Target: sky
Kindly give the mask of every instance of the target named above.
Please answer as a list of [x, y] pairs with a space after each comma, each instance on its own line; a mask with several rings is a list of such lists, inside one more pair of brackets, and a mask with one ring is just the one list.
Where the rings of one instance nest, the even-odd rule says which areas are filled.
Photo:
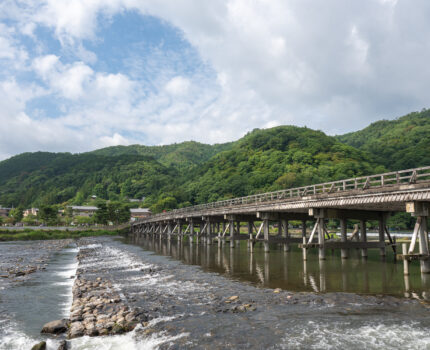
[[83, 152], [109, 146], [135, 144], [156, 145], [193, 140], [206, 143], [234, 141], [253, 129], [285, 125], [307, 126], [333, 135], [358, 130], [379, 119], [391, 119], [430, 106], [430, 0], [107, 0], [0, 0], [0, 160], [24, 152], [42, 151], [61, 152]]

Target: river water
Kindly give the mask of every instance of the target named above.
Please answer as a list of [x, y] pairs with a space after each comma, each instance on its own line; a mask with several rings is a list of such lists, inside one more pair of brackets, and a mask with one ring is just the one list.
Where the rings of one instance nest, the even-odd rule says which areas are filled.
[[[286, 253], [274, 246], [268, 255], [257, 245], [251, 255], [244, 241], [238, 248], [182, 244], [149, 239], [129, 240], [101, 237], [82, 240], [59, 249], [46, 258], [46, 268], [19, 279], [0, 279], [0, 349], [27, 349], [44, 338], [39, 332], [45, 322], [68, 316], [74, 274], [77, 266], [76, 257], [78, 249], [92, 248], [93, 254], [79, 266], [86, 271], [86, 279], [98, 276], [109, 279], [128, 305], [145, 309], [151, 317], [150, 322], [125, 335], [73, 339], [70, 343], [72, 349], [222, 349], [226, 348], [285, 349], [378, 349], [383, 348], [430, 349], [430, 312], [426, 299], [430, 290], [426, 279], [422, 279], [417, 264], [411, 264], [409, 281], [404, 281], [402, 264], [392, 262], [392, 255], [388, 255], [385, 261], [380, 261], [379, 252], [370, 250], [368, 259], [363, 261], [358, 252], [352, 252], [350, 259], [342, 261], [338, 253], [328, 254], [325, 263], [318, 262], [317, 252], [309, 252], [305, 265], [299, 249]], [[36, 257], [44, 252], [43, 243], [35, 250], [31, 243], [0, 243], [0, 263], [3, 269], [14, 255]], [[59, 340], [46, 337], [49, 349], [56, 349]]]

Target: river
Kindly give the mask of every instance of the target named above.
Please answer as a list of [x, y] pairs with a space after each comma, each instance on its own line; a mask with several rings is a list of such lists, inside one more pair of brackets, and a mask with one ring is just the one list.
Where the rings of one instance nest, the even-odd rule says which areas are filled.
[[266, 255], [258, 244], [251, 255], [244, 241], [238, 248], [182, 244], [155, 240], [100, 237], [79, 240], [63, 246], [59, 242], [52, 250], [46, 249], [46, 242], [0, 243], [0, 265], [3, 272], [11, 268], [12, 259], [23, 258], [22, 265], [43, 261], [36, 272], [23, 276], [0, 279], [0, 309], [2, 317], [0, 324], [0, 349], [29, 349], [40, 340], [48, 339], [48, 349], [56, 349], [60, 339], [39, 334], [44, 322], [68, 316], [68, 310], [71, 304], [71, 289], [78, 264], [76, 258], [78, 250], [91, 247], [91, 255], [79, 265], [88, 279], [99, 277], [109, 279], [127, 305], [142, 308], [150, 315], [150, 321], [123, 335], [75, 338], [69, 342], [71, 349], [248, 349], [376, 349], [385, 348], [430, 349], [430, 310], [426, 299], [430, 290], [426, 278], [422, 280], [417, 263], [411, 265], [411, 274], [406, 284], [401, 263], [394, 263], [390, 254], [381, 262], [377, 251], [369, 250], [369, 259], [363, 260], [356, 251], [351, 253], [350, 259], [342, 261], [338, 253], [328, 254], [325, 262], [318, 261], [317, 252], [309, 252], [307, 263], [303, 262], [300, 249], [285, 253], [281, 248], [272, 250]]

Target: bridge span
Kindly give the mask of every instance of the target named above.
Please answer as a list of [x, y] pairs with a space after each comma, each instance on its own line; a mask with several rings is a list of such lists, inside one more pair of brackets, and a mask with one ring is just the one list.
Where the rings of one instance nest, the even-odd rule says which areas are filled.
[[[131, 225], [132, 235], [145, 235], [168, 239], [177, 238], [181, 243], [186, 236], [190, 243], [213, 244], [217, 242], [219, 246], [227, 243], [233, 249], [239, 240], [247, 240], [250, 252], [258, 241], [263, 244], [265, 252], [269, 252], [272, 244], [281, 245], [285, 251], [289, 251], [292, 244], [299, 244], [303, 251], [303, 259], [306, 260], [308, 248], [318, 248], [319, 258], [324, 261], [327, 249], [341, 249], [341, 258], [348, 258], [349, 249], [360, 249], [363, 257], [367, 257], [367, 249], [379, 249], [381, 257], [385, 257], [387, 248], [397, 253], [395, 238], [391, 236], [386, 223], [389, 216], [396, 212], [407, 212], [417, 220], [409, 246], [402, 244], [402, 253], [395, 256], [404, 260], [405, 274], [408, 274], [408, 262], [412, 260], [420, 260], [422, 273], [430, 273], [430, 260], [427, 222], [430, 204], [430, 167], [425, 167], [354, 178], [236, 198], [193, 206], [153, 215], [135, 222]], [[325, 224], [328, 219], [338, 219], [340, 223], [340, 240], [329, 234]], [[378, 240], [368, 240], [366, 225], [366, 221], [378, 221]], [[300, 234], [292, 234], [288, 221], [301, 222]], [[353, 231], [348, 234], [348, 220], [357, 220]], [[242, 224], [246, 224], [246, 234], [241, 232]], [[307, 230], [308, 222], [312, 223], [311, 230]]]

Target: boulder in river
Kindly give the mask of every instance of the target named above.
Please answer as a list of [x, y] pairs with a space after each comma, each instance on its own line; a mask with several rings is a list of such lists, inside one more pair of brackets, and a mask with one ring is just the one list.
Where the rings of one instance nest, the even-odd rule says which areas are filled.
[[74, 322], [70, 324], [69, 334], [68, 336], [69, 338], [70, 339], [82, 336], [84, 335], [85, 328], [81, 322]]
[[56, 350], [67, 350], [68, 348], [68, 344], [66, 340], [62, 340], [59, 345], [58, 349]]
[[41, 342], [35, 345], [30, 349], [32, 350], [46, 350], [46, 342], [44, 341]]
[[46, 323], [43, 327], [41, 333], [59, 334], [67, 331], [68, 321], [67, 319], [63, 319], [61, 320], [57, 320]]

